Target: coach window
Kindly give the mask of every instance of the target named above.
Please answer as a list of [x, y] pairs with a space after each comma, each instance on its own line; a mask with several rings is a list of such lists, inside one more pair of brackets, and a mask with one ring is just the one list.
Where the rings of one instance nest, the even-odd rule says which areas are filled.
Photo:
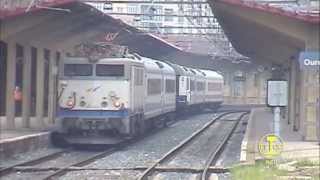
[[161, 94], [161, 80], [159, 79], [148, 79], [148, 83], [147, 88], [148, 95], [152, 95]]
[[64, 75], [67, 76], [92, 76], [93, 68], [94, 67], [90, 64], [65, 64], [64, 67]]
[[193, 91], [195, 90], [195, 82], [196, 81], [192, 80], [190, 82], [190, 90]]
[[175, 81], [170, 79], [166, 79], [166, 93], [174, 93], [175, 91]]
[[120, 77], [124, 76], [124, 65], [118, 65], [102, 64], [97, 64], [96, 67], [96, 75], [99, 76], [107, 76], [116, 77]]

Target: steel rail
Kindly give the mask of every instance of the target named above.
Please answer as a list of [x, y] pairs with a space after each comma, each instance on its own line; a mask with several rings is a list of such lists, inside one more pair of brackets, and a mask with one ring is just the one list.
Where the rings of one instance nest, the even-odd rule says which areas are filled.
[[222, 114], [208, 122], [198, 130], [193, 133], [188, 137], [176, 146], [169, 151], [154, 163], [139, 176], [138, 180], [147, 180], [147, 178], [151, 173], [155, 171], [157, 166], [162, 163], [169, 158], [175, 155], [175, 153], [181, 150], [182, 149], [194, 139], [200, 135], [207, 129], [216, 122], [216, 121], [229, 114], [235, 113], [239, 113], [239, 111], [234, 111], [230, 112], [226, 112]]
[[207, 162], [206, 163], [201, 175], [201, 180], [207, 180], [208, 178], [209, 171], [212, 164], [215, 164], [230, 138], [234, 132], [239, 123], [243, 117], [249, 113], [250, 112], [243, 112], [245, 113], [241, 114], [232, 127], [231, 131], [227, 134], [224, 137], [222, 141], [216, 149], [211, 153]]
[[8, 167], [3, 167], [5, 168], [0, 169], [0, 177], [2, 177], [10, 173], [14, 170], [15, 167], [22, 166], [26, 166], [40, 163], [45, 161], [50, 160], [63, 154], [70, 151], [69, 149], [65, 149], [67, 150], [63, 150], [56, 152], [52, 153], [48, 155], [43, 156], [35, 159], [33, 159], [29, 161], [24, 162], [15, 164]]
[[90, 157], [75, 163], [72, 163], [50, 174], [43, 178], [41, 179], [46, 180], [50, 180], [54, 178], [55, 177], [60, 176], [68, 172], [71, 167], [78, 167], [82, 166], [86, 164], [88, 164], [98, 159], [102, 158], [111, 154], [120, 149], [118, 148], [111, 148], [107, 150], [99, 153], [97, 153], [91, 156]]

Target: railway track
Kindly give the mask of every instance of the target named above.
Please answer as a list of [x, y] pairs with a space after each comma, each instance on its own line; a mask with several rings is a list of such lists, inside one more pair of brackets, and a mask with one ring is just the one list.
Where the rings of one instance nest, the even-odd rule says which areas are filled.
[[[233, 133], [240, 121], [243, 117], [244, 116], [250, 112], [246, 111], [242, 112], [236, 111], [234, 112], [228, 112], [224, 113], [213, 119], [207, 123], [201, 128], [192, 134], [187, 138], [169, 151], [163, 156], [150, 166], [139, 176], [138, 180], [148, 180], [148, 177], [152, 175], [153, 173], [157, 171], [158, 167], [166, 161], [167, 161], [173, 158], [177, 153], [182, 151], [189, 144], [197, 138], [202, 134], [211, 126], [217, 122], [219, 120], [223, 120], [224, 117], [231, 114], [236, 113], [240, 113], [239, 116], [233, 125], [230, 131], [226, 133], [223, 137], [222, 141], [219, 144], [210, 154], [202, 171], [201, 172], [201, 178], [202, 180], [206, 180], [208, 177], [210, 168], [217, 160], [219, 156], [223, 150], [229, 139]], [[226, 119], [224, 119], [228, 121], [230, 120]]]
[[62, 150], [43, 156], [42, 156], [38, 158], [28, 161], [20, 163], [15, 164], [8, 167], [3, 167], [5, 168], [0, 169], [0, 178], [14, 171], [16, 167], [27, 166], [31, 166], [37, 164], [39, 164], [43, 162], [51, 160], [58, 157], [64, 153], [67, 153], [71, 150], [67, 149], [66, 150]]
[[[46, 175], [40, 178], [44, 180], [56, 179], [61, 176], [68, 172], [73, 168], [80, 168], [94, 161], [107, 156], [124, 148], [142, 139], [140, 138], [135, 139], [131, 139], [117, 146], [108, 148], [104, 151], [94, 152], [88, 154], [88, 152], [84, 152], [82, 153], [89, 156], [85, 158], [81, 158], [81, 160], [77, 160], [76, 162], [72, 162], [66, 165], [61, 167], [56, 167], [48, 168], [38, 167], [51, 161], [56, 161], [60, 158], [67, 156], [71, 157], [80, 151], [75, 151], [70, 148], [52, 153], [32, 160], [20, 163], [15, 164], [11, 166], [0, 169], [0, 178], [10, 174], [16, 171], [16, 170], [20, 171], [24, 169], [27, 170], [32, 170], [28, 172], [32, 172], [49, 171]], [[50, 171], [55, 171], [51, 173]]]
[[220, 154], [221, 154], [225, 147], [228, 141], [234, 132], [239, 123], [244, 116], [250, 112], [246, 112], [242, 114], [241, 114], [237, 121], [234, 124], [230, 132], [224, 136], [222, 141], [221, 142], [218, 146], [218, 148], [213, 151], [212, 152], [209, 157], [207, 161], [203, 171], [202, 172], [201, 176], [201, 180], [207, 180], [209, 176], [209, 170], [212, 165], [216, 165], [215, 164], [218, 159]]
[[44, 180], [49, 180], [54, 179], [58, 177], [63, 175], [69, 171], [69, 168], [74, 167], [80, 167], [90, 163], [98, 159], [102, 158], [111, 154], [115, 152], [121, 148], [112, 148], [105, 151], [94, 154], [87, 158], [83, 160], [79, 161], [75, 163], [72, 163], [63, 167], [60, 169], [50, 174], [45, 177], [41, 178]]
[[[144, 138], [139, 138], [126, 141], [121, 145], [115, 147], [111, 147], [101, 152], [90, 153], [88, 157], [75, 161], [67, 163], [67, 165], [58, 167], [50, 167], [48, 168], [39, 166], [39, 164], [46, 163], [52, 160], [56, 160], [57, 159], [65, 154], [70, 154], [71, 157], [74, 152], [72, 149], [67, 149], [63, 150], [44, 156], [38, 158], [33, 160], [17, 164], [4, 168], [0, 169], [0, 178], [5, 176], [13, 172], [18, 171], [16, 172], [23, 171], [34, 173], [42, 171], [47, 172], [39, 179], [43, 179], [47, 180], [52, 179], [57, 179], [67, 173], [74, 170], [81, 169], [85, 170], [84, 166], [109, 155], [139, 141]], [[187, 138], [177, 146], [172, 149], [167, 153], [159, 160], [151, 166], [147, 166], [139, 169], [144, 173], [138, 178], [141, 180], [146, 180], [149, 175], [159, 170], [163, 167], [158, 167], [158, 165], [173, 156], [179, 151], [205, 131], [216, 122], [223, 119], [226, 115], [234, 113], [239, 113], [239, 111], [235, 111], [233, 112], [224, 112], [212, 120], [208, 122], [200, 129], [195, 132]], [[240, 118], [236, 122], [230, 133], [226, 134], [218, 148], [210, 156], [208, 162], [201, 172], [204, 179], [208, 176], [208, 172], [212, 172], [212, 167], [211, 165], [215, 162], [217, 157], [221, 152], [224, 146], [230, 137], [232, 133], [236, 127], [242, 116], [244, 116], [246, 112], [243, 112]], [[171, 171], [169, 167], [169, 169], [163, 169], [166, 171]], [[228, 121], [227, 118], [223, 120]]]
[[[36, 166], [40, 164], [48, 162], [49, 161], [54, 160], [64, 155], [65, 154], [70, 154], [74, 152], [71, 148], [66, 149], [62, 150], [34, 159], [20, 163], [15, 164], [7, 167], [1, 167], [0, 170], [0, 178], [10, 174], [11, 173], [16, 171], [16, 170], [20, 171], [24, 169], [25, 170], [31, 170], [31, 172], [46, 171], [52, 170], [55, 171], [41, 178], [42, 180], [56, 179], [61, 176], [73, 169], [76, 168], [81, 168], [81, 167], [101, 158], [105, 157], [112, 154], [113, 153], [133, 144], [143, 139], [143, 137], [137, 137], [137, 138], [124, 141], [119, 145], [115, 147], [111, 147], [104, 151], [100, 152], [94, 153], [87, 158], [81, 160], [67, 165], [62, 167], [44, 168], [40, 168]], [[168, 122], [168, 125], [172, 125], [178, 121], [173, 121], [175, 122]], [[152, 133], [155, 133], [161, 130], [157, 129], [152, 131]]]

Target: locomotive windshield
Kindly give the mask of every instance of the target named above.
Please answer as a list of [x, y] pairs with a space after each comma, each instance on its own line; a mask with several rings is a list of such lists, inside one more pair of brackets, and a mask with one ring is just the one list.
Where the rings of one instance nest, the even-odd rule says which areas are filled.
[[96, 67], [96, 76], [105, 76], [120, 77], [124, 76], [124, 65], [117, 65], [111, 64], [113, 65], [107, 64], [97, 64]]
[[93, 72], [93, 65], [89, 64], [65, 64], [64, 67], [64, 75], [67, 76], [91, 76]]

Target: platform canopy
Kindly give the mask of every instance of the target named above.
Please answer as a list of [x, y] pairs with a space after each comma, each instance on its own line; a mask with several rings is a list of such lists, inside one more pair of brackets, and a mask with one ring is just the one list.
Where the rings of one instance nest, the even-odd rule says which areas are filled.
[[312, 13], [308, 11], [299, 11], [259, 4], [253, 1], [231, 0], [208, 0], [215, 16], [236, 50], [240, 53], [257, 61], [268, 62], [279, 64], [287, 64], [288, 61], [298, 58], [300, 52], [305, 50], [308, 47], [319, 44], [319, 26], [320, 22], [319, 13]]
[[[208, 55], [194, 54], [183, 51], [178, 47], [154, 35], [142, 31], [125, 23], [119, 19], [116, 19], [82, 2], [75, 0], [43, 0], [37, 1], [27, 0], [23, 1], [15, 0], [2, 0], [1, 3], [0, 13], [1, 29], [1, 40], [8, 41], [13, 40], [17, 42], [22, 42], [42, 46], [45, 44], [45, 47], [56, 49], [60, 51], [71, 51], [74, 46], [86, 42], [108, 42], [128, 46], [129, 49], [143, 56], [161, 60], [165, 60], [194, 67], [222, 70], [228, 68], [233, 68], [241, 63], [234, 64], [228, 57], [212, 57]], [[240, 65], [245, 67], [247, 64]]]
[[1, 33], [1, 39], [16, 39], [28, 42], [37, 43], [41, 43], [46, 42], [48, 45], [56, 47], [63, 47], [63, 48], [84, 42], [99, 40], [106, 41], [105, 37], [109, 37], [117, 33], [117, 35], [111, 42], [129, 46], [129, 48], [142, 54], [156, 58], [160, 57], [163, 55], [181, 51], [179, 48], [152, 35], [141, 31], [119, 20], [106, 15], [90, 6], [86, 4], [72, 0], [54, 0], [49, 1], [43, 1], [28, 8], [28, 6], [11, 9], [5, 7], [10, 6], [2, 4], [2, 8], [0, 14], [0, 18], [2, 22]]

